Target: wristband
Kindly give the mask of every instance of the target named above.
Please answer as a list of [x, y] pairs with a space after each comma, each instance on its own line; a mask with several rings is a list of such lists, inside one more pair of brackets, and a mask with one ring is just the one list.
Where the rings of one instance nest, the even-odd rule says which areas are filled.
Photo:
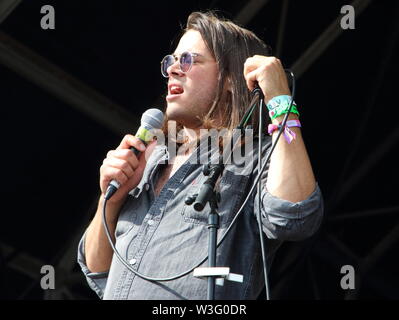
[[[299, 120], [288, 120], [285, 125], [283, 133], [284, 133], [284, 137], [289, 144], [296, 138], [296, 133], [289, 129], [289, 127], [301, 127], [301, 124]], [[281, 124], [275, 125], [277, 124], [269, 124], [268, 128], [268, 132], [271, 136], [273, 132], [281, 128]]]
[[[267, 107], [269, 111], [269, 115], [272, 120], [282, 115], [287, 113], [291, 103], [292, 97], [288, 95], [279, 95], [281, 96], [276, 96], [269, 100], [268, 104], [267, 102]], [[292, 107], [290, 112], [299, 115], [295, 102], [292, 102]]]

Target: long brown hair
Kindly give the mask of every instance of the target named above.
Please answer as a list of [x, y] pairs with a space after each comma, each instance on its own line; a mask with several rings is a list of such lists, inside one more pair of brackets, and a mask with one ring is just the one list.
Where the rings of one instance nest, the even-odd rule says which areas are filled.
[[[208, 113], [204, 119], [204, 126], [210, 128], [214, 128], [214, 120], [218, 113], [223, 113], [223, 117], [221, 126], [230, 130], [234, 129], [239, 123], [251, 101], [251, 97], [250, 92], [247, 87], [243, 73], [244, 63], [247, 58], [256, 54], [261, 55], [271, 55], [270, 47], [257, 37], [253, 32], [241, 27], [229, 20], [217, 16], [215, 12], [192, 12], [188, 18], [185, 31], [192, 29], [199, 32], [218, 65], [219, 73], [218, 85], [216, 98]], [[227, 81], [230, 87], [225, 103], [220, 103], [223, 94], [224, 86]]]
[[[271, 48], [251, 31], [239, 26], [232, 21], [219, 16], [213, 11], [205, 12], [194, 12], [190, 14], [187, 20], [186, 26], [183, 30], [182, 35], [189, 30], [195, 30], [199, 32], [208, 48], [218, 64], [218, 86], [215, 100], [203, 120], [203, 127], [209, 129], [213, 128], [217, 129], [226, 128], [230, 131], [237, 127], [252, 99], [251, 94], [247, 87], [245, 79], [243, 74], [244, 64], [247, 58], [257, 54], [267, 56], [271, 55]], [[252, 122], [254, 133], [257, 133], [257, 118], [255, 113]], [[215, 121], [220, 114], [223, 114], [222, 121], [217, 124]], [[228, 93], [224, 92], [226, 82], [229, 88]], [[165, 134], [167, 130], [164, 125]]]

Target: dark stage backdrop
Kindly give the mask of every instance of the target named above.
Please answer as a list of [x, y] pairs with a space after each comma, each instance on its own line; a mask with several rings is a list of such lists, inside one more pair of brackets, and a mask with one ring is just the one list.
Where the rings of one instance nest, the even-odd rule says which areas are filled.
[[[397, 74], [399, 7], [397, 1], [241, 1], [78, 1], [7, 1], [0, 2], [0, 58], [1, 154], [0, 299], [97, 299], [88, 287], [76, 263], [76, 244], [93, 214], [98, 193], [99, 167], [108, 150], [115, 148], [124, 134], [135, 132], [142, 112], [151, 107], [163, 108], [166, 83], [159, 71], [159, 63], [163, 56], [173, 50], [172, 40], [178, 36], [180, 28], [190, 11], [214, 9], [254, 31], [271, 46], [286, 67], [292, 68], [297, 76], [296, 102], [300, 106], [304, 137], [318, 181], [325, 199], [326, 217], [319, 233], [304, 243], [286, 243], [277, 256], [271, 272], [272, 297], [276, 299], [399, 299], [398, 226], [399, 188], [397, 151], [399, 138], [397, 114]], [[56, 290], [42, 290], [40, 285], [42, 265], [54, 265], [56, 276]], [[346, 265], [353, 266], [356, 276], [355, 289], [346, 290], [341, 287], [341, 268]], [[342, 7], [352, 3], [356, 15], [354, 29], [341, 29]], [[43, 30], [40, 23], [44, 14], [40, 12], [43, 5], [52, 5], [55, 11], [55, 29]], [[77, 190], [75, 197], [71, 197], [71, 190]]]

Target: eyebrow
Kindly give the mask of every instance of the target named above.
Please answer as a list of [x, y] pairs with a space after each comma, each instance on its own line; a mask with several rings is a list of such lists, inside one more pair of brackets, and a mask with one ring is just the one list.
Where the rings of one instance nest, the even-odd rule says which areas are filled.
[[[189, 52], [196, 55], [200, 57], [205, 57], [205, 56], [199, 53], [195, 52], [188, 51], [184, 51], [181, 53], [187, 52]], [[181, 54], [180, 55], [175, 53], [172, 53], [173, 56], [181, 56]]]

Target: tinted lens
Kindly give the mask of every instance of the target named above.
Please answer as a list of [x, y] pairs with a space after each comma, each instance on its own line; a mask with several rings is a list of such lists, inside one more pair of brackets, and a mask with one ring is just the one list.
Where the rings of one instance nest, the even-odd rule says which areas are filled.
[[161, 63], [161, 72], [164, 77], [169, 77], [167, 70], [175, 61], [174, 57], [172, 55], [168, 55], [164, 57]]
[[180, 65], [181, 71], [186, 73], [187, 72], [189, 71], [191, 67], [193, 62], [193, 58], [191, 54], [188, 52], [183, 52], [180, 58]]

